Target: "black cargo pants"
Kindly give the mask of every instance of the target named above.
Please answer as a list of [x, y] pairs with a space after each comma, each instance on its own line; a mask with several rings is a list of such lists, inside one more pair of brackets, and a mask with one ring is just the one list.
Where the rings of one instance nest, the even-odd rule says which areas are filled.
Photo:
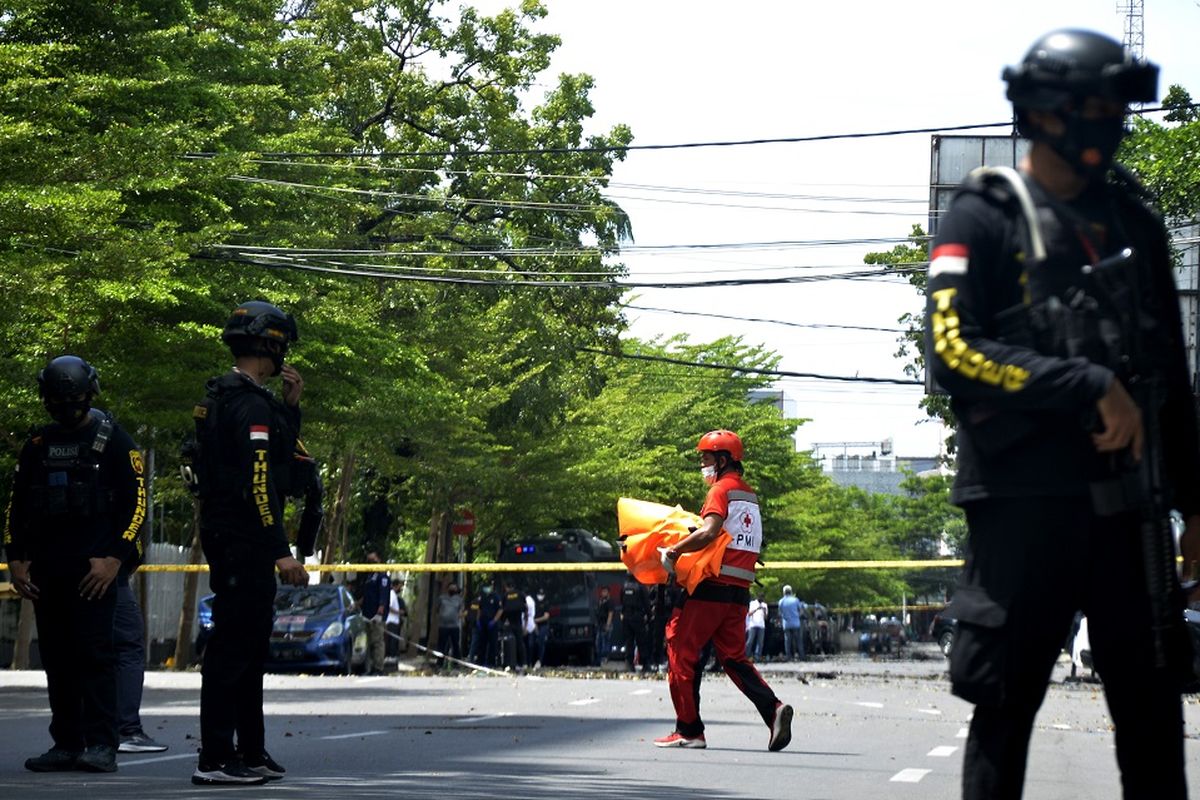
[[263, 706], [263, 679], [272, 628], [277, 584], [273, 562], [237, 553], [222, 553], [211, 559], [210, 579], [215, 594], [212, 604], [212, 632], [203, 657], [200, 710], [201, 724], [201, 759], [206, 764], [225, 764], [237, 755], [255, 757], [265, 752], [265, 732]]
[[1149, 606], [1142, 569], [1137, 519], [1131, 516], [1095, 517], [1088, 498], [1021, 497], [976, 501], [965, 506], [969, 533], [966, 568], [947, 612], [957, 618], [959, 629], [951, 659], [953, 692], [976, 705], [965, 750], [962, 795], [967, 800], [1021, 797], [1033, 721], [1046, 692], [1051, 673], [1078, 608], [1087, 615], [1094, 662], [1102, 680], [1115, 731], [1115, 743], [1125, 798], [1185, 799], [1182, 708], [1178, 680], [1155, 671]]
[[102, 597], [93, 600], [80, 597], [78, 585], [91, 568], [87, 560], [77, 560], [50, 570], [39, 568], [39, 562], [33, 562], [31, 579], [39, 589], [39, 597], [34, 603], [40, 656], [46, 673], [49, 704], [52, 716], [49, 731], [56, 747], [72, 751], [81, 751], [87, 746], [106, 746], [116, 748], [118, 744], [116, 709], [117, 697], [116, 656], [113, 639], [116, 587], [111, 585]]

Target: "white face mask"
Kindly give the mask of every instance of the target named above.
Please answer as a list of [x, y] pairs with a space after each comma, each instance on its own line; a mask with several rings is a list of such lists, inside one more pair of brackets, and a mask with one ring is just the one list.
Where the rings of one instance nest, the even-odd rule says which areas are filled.
[[715, 465], [701, 467], [701, 474], [706, 484], [712, 484], [716, 482], [717, 478], [717, 469]]

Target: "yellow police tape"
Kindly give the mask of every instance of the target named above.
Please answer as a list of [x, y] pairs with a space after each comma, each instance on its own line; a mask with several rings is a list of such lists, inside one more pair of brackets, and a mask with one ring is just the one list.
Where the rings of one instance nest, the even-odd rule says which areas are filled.
[[[448, 573], [469, 572], [473, 573], [594, 572], [626, 571], [622, 562], [545, 563], [442, 563], [336, 564], [304, 565], [308, 572], [387, 572]], [[769, 562], [757, 568], [762, 571], [783, 570], [866, 569], [902, 569], [959, 568], [965, 563], [960, 559], [936, 560], [803, 561], [787, 561]], [[207, 564], [145, 564], [139, 567], [139, 572], [185, 573], [210, 571]], [[0, 563], [0, 569], [7, 569], [7, 564]]]

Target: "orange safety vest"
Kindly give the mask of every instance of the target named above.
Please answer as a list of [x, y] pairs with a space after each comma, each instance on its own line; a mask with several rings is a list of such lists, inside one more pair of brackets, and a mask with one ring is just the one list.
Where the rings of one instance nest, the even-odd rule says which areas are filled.
[[[669, 574], [663, 563], [662, 554], [659, 549], [672, 546], [690, 534], [703, 521], [696, 514], [685, 511], [679, 506], [671, 507], [656, 503], [628, 498], [620, 498], [617, 505], [621, 559], [635, 579], [644, 584], [660, 584], [668, 582]], [[675, 560], [674, 571], [677, 583], [690, 593], [704, 580], [722, 575], [722, 561], [727, 547], [733, 539], [723, 528], [721, 533], [703, 549], [682, 554]]]

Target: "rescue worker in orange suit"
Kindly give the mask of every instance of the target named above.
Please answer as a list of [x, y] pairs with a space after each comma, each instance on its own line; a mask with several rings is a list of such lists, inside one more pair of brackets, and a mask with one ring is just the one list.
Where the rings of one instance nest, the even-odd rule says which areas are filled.
[[954, 693], [975, 705], [962, 763], [964, 799], [1020, 798], [1034, 721], [1076, 609], [1087, 615], [1095, 666], [1103, 681], [1125, 798], [1185, 799], [1184, 723], [1180, 695], [1192, 667], [1176, 570], [1168, 512], [1175, 507], [1187, 521], [1179, 546], [1188, 572], [1200, 558], [1200, 443], [1167, 234], [1161, 220], [1143, 201], [1136, 183], [1113, 159], [1122, 140], [1128, 104], [1155, 102], [1159, 70], [1107, 36], [1083, 30], [1059, 30], [1038, 39], [1020, 64], [1004, 71], [1020, 134], [1032, 142], [1018, 173], [992, 169], [973, 174], [957, 193], [937, 232], [928, 273], [927, 329], [932, 375], [949, 394], [958, 427], [958, 466], [951, 499], [965, 510], [968, 533], [966, 561], [948, 611], [958, 621], [949, 670]]
[[26, 769], [38, 772], [73, 770], [115, 772], [118, 743], [117, 696], [117, 654], [114, 637], [118, 574], [124, 563], [135, 563], [141, 557], [139, 533], [146, 516], [146, 489], [142, 455], [129, 435], [105, 413], [90, 407], [100, 390], [97, 371], [81, 358], [68, 354], [52, 360], [37, 376], [41, 398], [53, 423], [38, 430], [21, 449], [3, 536], [15, 590], [34, 604], [51, 712], [50, 733], [55, 746], [44, 754], [26, 760]]
[[[266, 752], [263, 710], [263, 674], [273, 622], [277, 572], [284, 583], [299, 586], [307, 584], [307, 572], [291, 553], [283, 522], [283, 506], [300, 426], [301, 375], [283, 360], [297, 334], [294, 319], [266, 301], [250, 301], [235, 308], [221, 336], [236, 361], [232, 370], [210, 381], [206, 391], [214, 409], [203, 415], [209, 428], [202, 438], [203, 471], [212, 485], [200, 505], [201, 544], [210, 566], [213, 632], [204, 654], [200, 705], [201, 749], [192, 781], [198, 785], [248, 785], [284, 777], [285, 769]], [[282, 376], [282, 402], [264, 385], [273, 376]]]
[[705, 434], [698, 443], [702, 476], [710, 487], [700, 514], [702, 522], [696, 530], [666, 550], [665, 557], [673, 561], [682, 554], [703, 549], [725, 529], [731, 536], [718, 576], [704, 580], [690, 593], [684, 592], [667, 625], [668, 681], [676, 716], [676, 727], [669, 735], [653, 740], [657, 747], [706, 748], [705, 727], [700, 715], [701, 650], [711, 640], [726, 673], [755, 706], [769, 730], [768, 751], [780, 751], [790, 743], [793, 707], [781, 702], [745, 655], [745, 611], [750, 599], [749, 589], [762, 545], [761, 513], [756, 493], [743, 479], [743, 446], [739, 437], [729, 430], [716, 430]]

